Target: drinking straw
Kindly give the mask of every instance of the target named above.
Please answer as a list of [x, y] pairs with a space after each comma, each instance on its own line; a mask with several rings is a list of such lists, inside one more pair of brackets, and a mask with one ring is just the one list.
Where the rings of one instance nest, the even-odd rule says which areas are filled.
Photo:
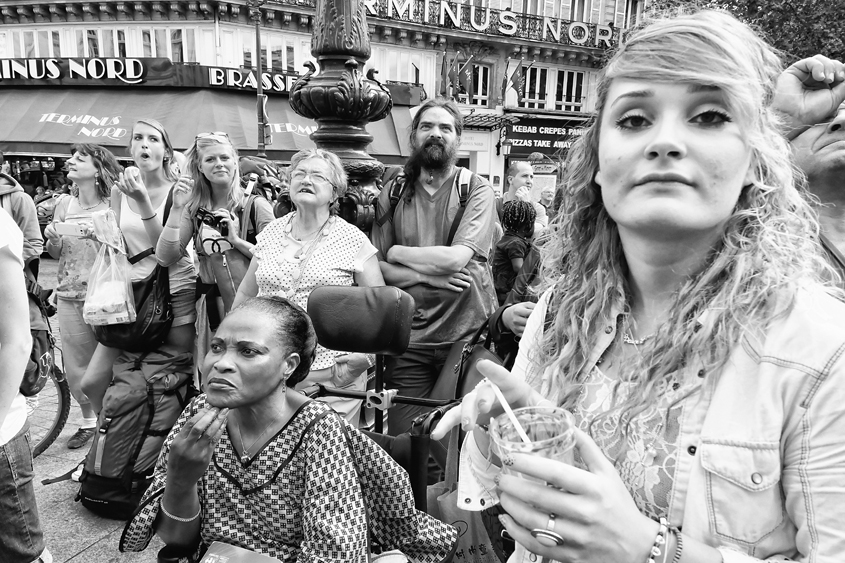
[[532, 442], [521, 425], [505, 397], [497, 385], [488, 379], [487, 381], [493, 390], [504, 409], [506, 414], [514, 426], [517, 433], [525, 444], [531, 446]]

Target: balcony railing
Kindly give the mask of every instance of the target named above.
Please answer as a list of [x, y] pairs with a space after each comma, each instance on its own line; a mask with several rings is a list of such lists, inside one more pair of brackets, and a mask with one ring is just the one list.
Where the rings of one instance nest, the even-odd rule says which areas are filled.
[[[615, 44], [619, 36], [619, 30], [613, 27], [503, 10], [486, 8], [445, 0], [375, 0], [368, 3], [367, 15], [378, 19], [399, 21], [487, 35], [524, 39], [562, 45], [570, 45], [604, 49]], [[267, 4], [309, 7], [315, 7], [315, 0], [268, 0]]]

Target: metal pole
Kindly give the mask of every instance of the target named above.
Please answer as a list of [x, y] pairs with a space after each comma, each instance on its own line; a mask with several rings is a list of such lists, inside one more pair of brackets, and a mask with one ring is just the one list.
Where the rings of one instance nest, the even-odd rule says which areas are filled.
[[264, 137], [265, 130], [264, 115], [262, 75], [263, 73], [261, 53], [262, 55], [260, 33], [261, 13], [260, 9], [265, 0], [254, 0], [253, 15], [255, 23], [256, 57], [256, 65], [257, 98], [256, 102], [258, 126], [257, 149], [257, 156], [264, 158], [266, 157]]

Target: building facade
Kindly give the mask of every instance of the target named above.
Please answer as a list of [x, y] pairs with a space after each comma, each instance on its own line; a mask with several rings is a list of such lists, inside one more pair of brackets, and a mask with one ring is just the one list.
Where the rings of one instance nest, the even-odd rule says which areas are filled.
[[[377, 78], [391, 87], [398, 110], [386, 128], [395, 138], [393, 145], [380, 147], [374, 154], [392, 163], [406, 156], [410, 108], [424, 98], [443, 93], [454, 96], [460, 102], [467, 124], [461, 149], [462, 162], [490, 179], [500, 189], [508, 162], [540, 152], [550, 168], [579, 133], [595, 108], [595, 80], [606, 52], [619, 42], [620, 30], [631, 25], [642, 11], [642, 0], [365, 0], [372, 52], [368, 67], [378, 70]], [[13, 91], [35, 93], [35, 89], [100, 87], [122, 91], [121, 99], [147, 85], [146, 97], [191, 88], [201, 91], [218, 88], [254, 95], [256, 76], [250, 69], [259, 61], [270, 101], [281, 100], [306, 61], [314, 61], [310, 52], [315, 0], [102, 1], [11, 1], [0, 8], [0, 109], [7, 115], [3, 100]], [[271, 103], [269, 114], [272, 134], [308, 136], [309, 126], [289, 116], [285, 108]], [[165, 66], [168, 59], [180, 81], [130, 84], [133, 64]], [[35, 153], [45, 144], [10, 141], [8, 137], [0, 139], [5, 152]], [[472, 72], [471, 92], [448, 79], [454, 64]], [[47, 64], [29, 64], [36, 59], [61, 59], [65, 73], [56, 79]], [[282, 159], [309, 141], [295, 138], [295, 146], [281, 147], [274, 156]], [[221, 107], [204, 108], [196, 95], [187, 108], [200, 113], [220, 111]], [[260, 54], [256, 46], [254, 9], [260, 3]], [[248, 136], [254, 128], [244, 127], [244, 151], [255, 145]], [[161, 105], [148, 98], [145, 102], [149, 111], [162, 110]], [[523, 96], [508, 84], [524, 80]], [[108, 117], [93, 107], [88, 113], [96, 120]], [[83, 108], [53, 114], [78, 117]], [[78, 72], [69, 81], [72, 62]], [[202, 79], [185, 80], [191, 72]]]

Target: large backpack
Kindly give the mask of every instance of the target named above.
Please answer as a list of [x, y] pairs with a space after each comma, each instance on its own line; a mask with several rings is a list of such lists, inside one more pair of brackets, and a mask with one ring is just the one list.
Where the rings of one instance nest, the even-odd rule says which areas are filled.
[[[468, 200], [471, 193], [471, 187], [473, 172], [461, 166], [455, 181], [457, 186], [460, 207], [452, 223], [445, 245], [451, 246], [460, 223], [465, 211]], [[407, 178], [404, 172], [400, 172], [389, 184], [385, 189], [389, 189], [389, 207], [376, 221], [379, 227], [383, 227], [386, 222], [392, 219], [406, 187]]]
[[77, 500], [94, 513], [107, 518], [126, 520], [131, 517], [148, 485], [163, 442], [182, 411], [197, 392], [192, 384], [193, 376], [192, 355], [188, 353], [174, 356], [161, 351], [142, 354], [122, 354], [115, 364], [113, 382], [106, 392], [93, 441], [84, 463]]

